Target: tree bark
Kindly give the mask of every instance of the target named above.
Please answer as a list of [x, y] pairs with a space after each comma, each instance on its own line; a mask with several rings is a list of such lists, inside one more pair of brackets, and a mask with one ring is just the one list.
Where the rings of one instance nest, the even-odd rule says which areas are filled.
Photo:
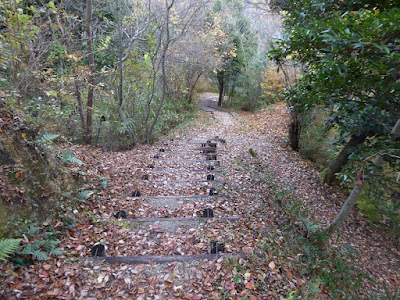
[[[338, 215], [332, 223], [326, 228], [325, 232], [329, 235], [338, 230], [338, 229], [343, 223], [349, 215], [354, 205], [355, 204], [364, 188], [365, 184], [363, 179], [363, 175], [364, 171], [360, 169], [356, 183], [351, 193], [346, 200], [341, 210]], [[396, 140], [400, 135], [400, 120], [399, 118], [393, 128], [391, 133]], [[378, 153], [374, 159], [373, 164], [378, 167], [383, 161], [382, 153]]]
[[[122, 36], [122, 25], [120, 19], [120, 11], [119, 0], [115, 0], [116, 14], [117, 23], [118, 31], [118, 36], [119, 58], [118, 62], [119, 74], [119, 83], [117, 95], [118, 99], [118, 111], [122, 122], [126, 123], [127, 119], [125, 114], [123, 110], [123, 59]], [[132, 142], [132, 147], [136, 146], [137, 140], [137, 139], [135, 135], [132, 131], [131, 129], [127, 128], [127, 132]]]
[[168, 0], [165, 0], [166, 12], [166, 26], [165, 24], [166, 32], [166, 39], [163, 47], [161, 60], [162, 82], [162, 93], [159, 105], [158, 106], [152, 123], [150, 128], [149, 133], [146, 139], [148, 144], [149, 142], [150, 144], [150, 139], [153, 133], [154, 129], [155, 126], [158, 120], [161, 110], [162, 107], [165, 101], [167, 90], [167, 76], [165, 66], [166, 55], [171, 41], [170, 36], [169, 26], [170, 20], [170, 11], [172, 8], [174, 4], [175, 0], [172, 0], [170, 4], [168, 4]]
[[346, 200], [342, 208], [339, 213], [335, 219], [326, 230], [326, 234], [330, 235], [338, 229], [349, 215], [350, 214], [355, 203], [359, 197], [364, 188], [364, 183], [360, 186], [356, 185], [353, 189], [351, 193]]
[[191, 104], [193, 99], [192, 100], [193, 96], [194, 90], [196, 86], [199, 79], [203, 73], [204, 72], [200, 72], [196, 77], [194, 82], [192, 86], [190, 87], [188, 97], [188, 103]]
[[337, 156], [333, 162], [322, 172], [323, 181], [328, 184], [332, 184], [333, 181], [335, 177], [335, 174], [341, 171], [343, 166], [348, 162], [349, 155], [351, 154], [350, 149], [364, 142], [367, 136], [366, 134], [362, 134], [360, 135], [352, 135], [350, 139], [342, 150]]
[[[75, 95], [77, 99], [79, 116], [80, 118], [81, 125], [83, 132], [86, 132], [86, 126], [85, 119], [83, 111], [82, 99], [79, 81], [78, 79], [78, 75], [73, 58], [70, 61], [72, 73], [73, 73], [75, 90]], [[68, 53], [73, 53], [73, 51], [71, 43], [70, 36], [66, 34], [64, 29], [58, 17], [57, 18], [57, 23], [62, 34], [65, 39], [67, 49]]]
[[222, 71], [218, 71], [217, 75], [218, 87], [219, 91], [218, 106], [221, 107], [222, 105], [224, 90], [224, 72]]
[[92, 144], [92, 124], [93, 108], [94, 96], [95, 76], [95, 72], [94, 55], [92, 43], [91, 25], [92, 13], [92, 0], [87, 0], [86, 15], [86, 27], [87, 43], [89, 63], [88, 91], [87, 101], [86, 122], [86, 127], [85, 144]]
[[398, 119], [391, 132], [391, 134], [395, 137], [393, 138], [398, 139], [400, 136], [400, 119]]
[[294, 151], [298, 151], [299, 149], [300, 137], [301, 127], [301, 123], [298, 117], [292, 113], [291, 124], [290, 122], [289, 129], [289, 138], [290, 146]]
[[169, 33], [169, 29], [170, 13], [171, 9], [174, 4], [175, 0], [171, 0], [171, 4], [168, 4], [168, 0], [165, 0], [166, 16], [166, 22], [165, 27], [166, 35], [162, 53], [161, 56], [161, 63], [162, 85], [162, 92], [160, 102], [158, 105], [157, 110], [150, 128], [149, 133], [146, 139], [148, 144], [150, 143], [150, 139], [153, 134], [154, 128], [157, 124], [158, 118], [160, 115], [161, 109], [164, 104], [167, 93], [167, 73], [165, 69], [165, 61], [167, 54], [168, 48], [171, 41]]

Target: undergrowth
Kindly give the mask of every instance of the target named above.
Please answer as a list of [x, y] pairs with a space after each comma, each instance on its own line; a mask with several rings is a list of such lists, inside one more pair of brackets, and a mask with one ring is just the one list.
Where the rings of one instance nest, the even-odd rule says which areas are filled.
[[[395, 299], [386, 289], [386, 293], [376, 293], [366, 290], [367, 284], [377, 290], [384, 290], [381, 286], [362, 272], [357, 265], [357, 259], [360, 254], [351, 245], [330, 245], [325, 234], [318, 224], [314, 220], [312, 212], [304, 206], [300, 199], [295, 196], [291, 186], [281, 186], [275, 182], [275, 174], [265, 166], [261, 167], [261, 161], [257, 159], [257, 164], [247, 166], [245, 171], [250, 172], [254, 180], [259, 182], [265, 189], [264, 201], [262, 205], [265, 213], [273, 209], [275, 216], [274, 221], [264, 233], [265, 238], [260, 241], [258, 247], [263, 256], [264, 268], [269, 269], [264, 256], [275, 258], [283, 269], [293, 270], [302, 278], [306, 278], [307, 282], [304, 286], [288, 288], [286, 299], [319, 299], [323, 298], [342, 299], [359, 299], [365, 297], [375, 297], [375, 299]], [[258, 258], [254, 267], [260, 267], [262, 263]], [[270, 290], [274, 286], [268, 285], [265, 289]]]

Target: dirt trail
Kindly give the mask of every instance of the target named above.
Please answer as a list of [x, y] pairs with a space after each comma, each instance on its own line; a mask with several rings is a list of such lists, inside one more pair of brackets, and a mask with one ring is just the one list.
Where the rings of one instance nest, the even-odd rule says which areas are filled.
[[[67, 146], [85, 163], [84, 170], [89, 176], [106, 176], [110, 180], [107, 189], [99, 191], [88, 203], [80, 205], [70, 213], [77, 221], [77, 226], [71, 229], [62, 245], [72, 259], [72, 263], [66, 264], [64, 258], [37, 264], [24, 272], [11, 274], [4, 283], [4, 295], [8, 297], [36, 298], [53, 296], [57, 298], [74, 299], [221, 299], [226, 296], [235, 299], [277, 299], [307, 285], [312, 280], [291, 266], [292, 257], [277, 257], [272, 249], [259, 247], [267, 241], [279, 241], [279, 233], [275, 229], [283, 215], [271, 201], [265, 179], [258, 174], [273, 174], [276, 183], [294, 193], [312, 210], [320, 223], [326, 224], [334, 217], [345, 197], [339, 190], [322, 184], [318, 173], [313, 166], [287, 147], [286, 135], [288, 114], [285, 105], [277, 104], [256, 113], [223, 111], [216, 108], [217, 94], [206, 93], [200, 96], [199, 108], [203, 111], [196, 125], [174, 132], [154, 145], [142, 145], [130, 151], [118, 153], [106, 153], [83, 146]], [[331, 242], [336, 248], [348, 243], [361, 253], [359, 266], [376, 281], [385, 281], [390, 289], [400, 285], [399, 249], [393, 246], [389, 239], [358, 215], [354, 213], [341, 231], [340, 239]], [[210, 253], [212, 240], [225, 243], [225, 254], [244, 254], [248, 257], [191, 260], [176, 262], [145, 264], [104, 264], [83, 259], [90, 256], [89, 249], [101, 239], [107, 247], [107, 257], [202, 255]], [[214, 219], [167, 222], [135, 222], [114, 219], [115, 212], [126, 210], [129, 219], [168, 218], [200, 218], [205, 208], [213, 209]], [[198, 150], [202, 143], [216, 136], [226, 141], [217, 140], [217, 161], [207, 161], [205, 155]], [[209, 196], [210, 188], [216, 188], [220, 196]], [[208, 175], [213, 175], [215, 180], [225, 181], [220, 183], [206, 180]], [[132, 191], [141, 191], [141, 197], [133, 197]], [[213, 165], [216, 172], [207, 172], [208, 165]], [[257, 153], [256, 158], [249, 154], [250, 148]], [[323, 290], [319, 298], [329, 298]], [[143, 180], [142, 175], [147, 175], [149, 180]], [[228, 221], [218, 218], [235, 218]]]

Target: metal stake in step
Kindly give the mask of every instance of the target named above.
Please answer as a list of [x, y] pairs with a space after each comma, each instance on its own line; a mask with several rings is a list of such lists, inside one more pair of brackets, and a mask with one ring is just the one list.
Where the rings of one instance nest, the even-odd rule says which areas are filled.
[[141, 196], [141, 192], [138, 190], [132, 192], [132, 197], [140, 197]]
[[115, 218], [120, 219], [126, 219], [127, 217], [127, 212], [123, 210], [121, 211], [120, 211], [115, 214]]
[[209, 191], [209, 195], [211, 196], [218, 195], [218, 192], [215, 188], [211, 188]]
[[207, 208], [203, 210], [203, 217], [206, 218], [210, 218], [214, 217], [213, 210], [214, 209], [208, 208]]
[[215, 180], [215, 179], [214, 175], [210, 174], [208, 175], [207, 176], [207, 181], [211, 181]]
[[91, 248], [91, 252], [92, 256], [97, 257], [105, 257], [106, 255], [106, 246], [104, 245], [100, 242], [98, 242]]
[[225, 250], [225, 245], [226, 244], [222, 243], [216, 241], [212, 241], [211, 244], [211, 254], [217, 254], [221, 252], [224, 252]]

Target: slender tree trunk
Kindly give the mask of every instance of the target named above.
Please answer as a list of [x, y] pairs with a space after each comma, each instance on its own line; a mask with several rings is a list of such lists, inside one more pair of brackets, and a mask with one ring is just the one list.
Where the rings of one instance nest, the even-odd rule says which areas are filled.
[[166, 22], [165, 26], [166, 30], [166, 39], [163, 47], [161, 59], [162, 82], [162, 93], [159, 105], [158, 106], [146, 140], [148, 144], [149, 143], [154, 130], [154, 128], [158, 120], [161, 110], [166, 98], [167, 88], [167, 76], [165, 66], [166, 55], [171, 41], [170, 38], [169, 24], [170, 22], [170, 11], [174, 4], [175, 0], [171, 0], [171, 4], [168, 4], [168, 0], [165, 0], [166, 12]]
[[222, 105], [224, 90], [224, 73], [223, 71], [219, 71], [217, 74], [218, 87], [219, 91], [218, 106], [221, 107]]
[[400, 119], [398, 119], [395, 125], [392, 130], [391, 134], [393, 135], [395, 139], [399, 139], [400, 135]]
[[[77, 99], [78, 107], [78, 111], [80, 119], [81, 125], [83, 131], [86, 132], [86, 125], [83, 110], [82, 100], [80, 86], [78, 78], [78, 74], [73, 59], [71, 59], [70, 62], [73, 75], [74, 79], [75, 95]], [[65, 34], [65, 30], [57, 16], [57, 23], [62, 34], [65, 39], [68, 54], [69, 53], [73, 53], [70, 37], [70, 36]]]
[[[81, 94], [79, 81], [78, 78], [77, 71], [75, 67], [75, 62], [74, 64], [73, 59], [72, 58], [70, 62], [71, 64], [71, 68], [73, 73], [75, 90], [75, 95], [77, 99], [79, 116], [80, 118], [81, 126], [84, 132], [86, 131], [86, 125], [84, 117]], [[73, 53], [71, 44], [69, 40], [69, 37], [66, 37], [66, 41], [67, 49], [69, 53]]]
[[348, 162], [349, 155], [351, 154], [350, 149], [364, 142], [367, 136], [366, 134], [362, 134], [360, 135], [352, 135], [349, 141], [348, 142], [332, 163], [322, 173], [323, 181], [328, 184], [332, 184], [333, 179], [335, 178], [335, 174], [341, 171], [343, 166]]
[[[341, 210], [333, 222], [326, 228], [325, 232], [330, 235], [338, 230], [338, 229], [343, 223], [349, 215], [354, 205], [355, 204], [364, 188], [365, 184], [363, 178], [364, 171], [363, 169], [359, 171], [357, 180], [355, 185], [351, 193], [346, 200]], [[400, 119], [398, 119], [391, 132], [394, 139], [400, 138]], [[379, 166], [383, 161], [382, 153], [378, 153], [375, 158], [373, 162], [375, 166]]]
[[95, 76], [95, 70], [94, 55], [92, 43], [91, 23], [92, 15], [92, 0], [87, 0], [86, 15], [86, 27], [87, 43], [89, 63], [88, 91], [87, 101], [86, 122], [86, 129], [85, 144], [92, 144], [92, 126], [93, 106], [94, 98]]
[[84, 132], [86, 132], [86, 125], [85, 121], [84, 116], [82, 105], [82, 101], [80, 87], [79, 83], [78, 78], [74, 64], [74, 63], [71, 62], [71, 68], [73, 73], [74, 79], [75, 91], [75, 95], [77, 99], [79, 116], [80, 118], [81, 126]]
[[195, 79], [195, 80], [192, 86], [190, 87], [188, 97], [188, 103], [191, 104], [193, 99], [192, 100], [193, 96], [194, 90], [196, 86], [198, 81], [200, 78], [202, 74], [202, 72], [200, 72]]
[[351, 193], [346, 200], [341, 210], [335, 219], [326, 230], [326, 234], [330, 235], [334, 232], [340, 227], [350, 214], [355, 203], [359, 197], [364, 188], [364, 183], [360, 186], [356, 185], [353, 189]]
[[[117, 95], [118, 99], [118, 111], [122, 122], [126, 123], [127, 119], [125, 114], [123, 110], [123, 59], [122, 36], [122, 26], [120, 18], [120, 11], [119, 0], [115, 0], [116, 14], [117, 23], [118, 31], [118, 36], [119, 58], [118, 62], [119, 74], [119, 83]], [[127, 128], [127, 132], [132, 142], [132, 146], [134, 147], [136, 145], [137, 139], [135, 135], [132, 131], [131, 129]]]

